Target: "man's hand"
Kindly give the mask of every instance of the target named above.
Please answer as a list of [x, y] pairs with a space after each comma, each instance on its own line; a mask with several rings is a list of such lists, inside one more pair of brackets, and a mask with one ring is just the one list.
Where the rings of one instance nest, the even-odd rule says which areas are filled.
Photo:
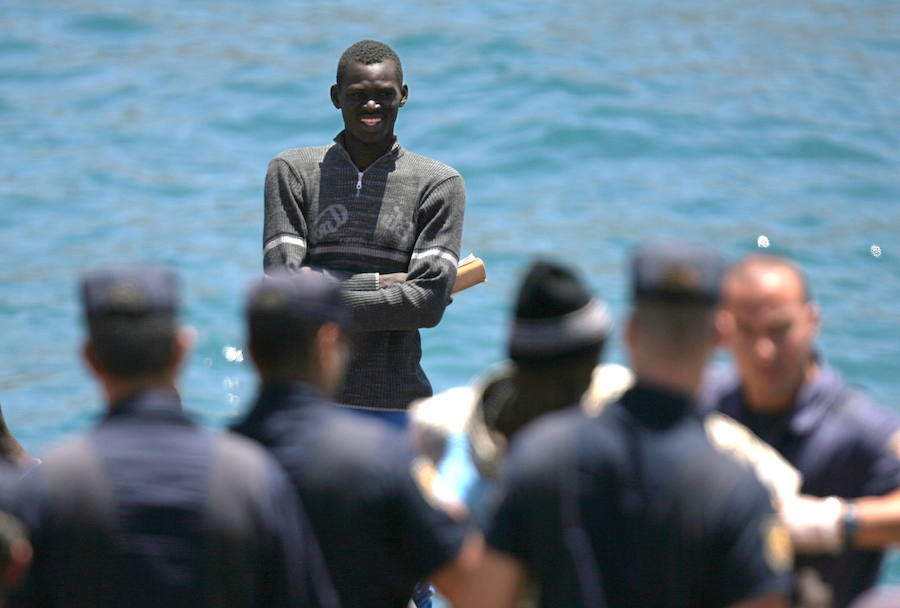
[[399, 273], [379, 274], [378, 288], [381, 289], [406, 282], [408, 273]]
[[796, 553], [821, 553], [838, 551], [844, 546], [844, 536], [843, 523], [844, 503], [836, 497], [823, 498], [808, 496], [799, 496], [785, 502], [780, 509], [780, 514], [783, 522], [789, 531]]

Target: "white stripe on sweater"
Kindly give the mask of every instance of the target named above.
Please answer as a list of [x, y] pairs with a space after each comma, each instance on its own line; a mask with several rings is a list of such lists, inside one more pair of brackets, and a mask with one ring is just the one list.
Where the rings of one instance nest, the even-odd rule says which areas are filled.
[[307, 244], [305, 239], [298, 236], [284, 235], [280, 235], [266, 242], [263, 249], [263, 254], [280, 245], [285, 244], [289, 244], [305, 248]]
[[457, 257], [450, 253], [438, 248], [433, 248], [420, 252], [412, 253], [411, 260], [415, 260], [434, 256], [439, 257], [448, 261], [455, 266], [457, 265], [458, 261]]

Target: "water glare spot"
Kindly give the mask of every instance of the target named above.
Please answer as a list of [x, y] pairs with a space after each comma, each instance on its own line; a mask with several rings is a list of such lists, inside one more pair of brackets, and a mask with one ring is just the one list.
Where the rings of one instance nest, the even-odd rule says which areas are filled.
[[880, 246], [876, 245], [873, 244], [870, 248], [871, 255], [876, 258], [879, 258], [882, 254], [882, 250]]
[[229, 361], [238, 363], [243, 362], [244, 358], [241, 350], [231, 346], [227, 346], [222, 350], [224, 358]]
[[767, 236], [763, 235], [760, 235], [757, 240], [757, 246], [760, 248], [767, 248], [770, 246], [770, 242]]
[[239, 399], [238, 395], [231, 393], [230, 392], [227, 396], [227, 401], [229, 405], [234, 406], [238, 405], [239, 401]]
[[235, 391], [240, 387], [240, 382], [238, 379], [227, 377], [223, 381], [223, 388], [230, 392]]

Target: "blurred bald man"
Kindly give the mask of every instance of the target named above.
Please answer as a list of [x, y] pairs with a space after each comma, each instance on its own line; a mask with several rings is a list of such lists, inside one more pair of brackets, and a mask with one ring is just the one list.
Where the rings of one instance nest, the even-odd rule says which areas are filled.
[[798, 551], [815, 554], [798, 557], [796, 564], [799, 590], [820, 597], [824, 606], [844, 607], [875, 583], [886, 545], [900, 538], [900, 420], [873, 404], [863, 393], [848, 386], [839, 373], [823, 361], [816, 346], [820, 323], [819, 307], [812, 301], [803, 271], [787, 259], [768, 255], [752, 255], [732, 266], [723, 281], [723, 303], [718, 322], [724, 343], [734, 357], [735, 370], [709, 379], [704, 392], [704, 407], [722, 412], [741, 422], [781, 453], [803, 475], [802, 494], [807, 495], [784, 505], [782, 512]]

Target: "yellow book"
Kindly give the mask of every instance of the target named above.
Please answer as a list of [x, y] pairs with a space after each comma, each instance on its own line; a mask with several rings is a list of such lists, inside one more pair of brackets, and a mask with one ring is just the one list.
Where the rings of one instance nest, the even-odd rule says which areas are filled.
[[486, 272], [483, 260], [471, 254], [470, 254], [458, 262], [457, 274], [453, 290], [454, 294], [486, 280]]

